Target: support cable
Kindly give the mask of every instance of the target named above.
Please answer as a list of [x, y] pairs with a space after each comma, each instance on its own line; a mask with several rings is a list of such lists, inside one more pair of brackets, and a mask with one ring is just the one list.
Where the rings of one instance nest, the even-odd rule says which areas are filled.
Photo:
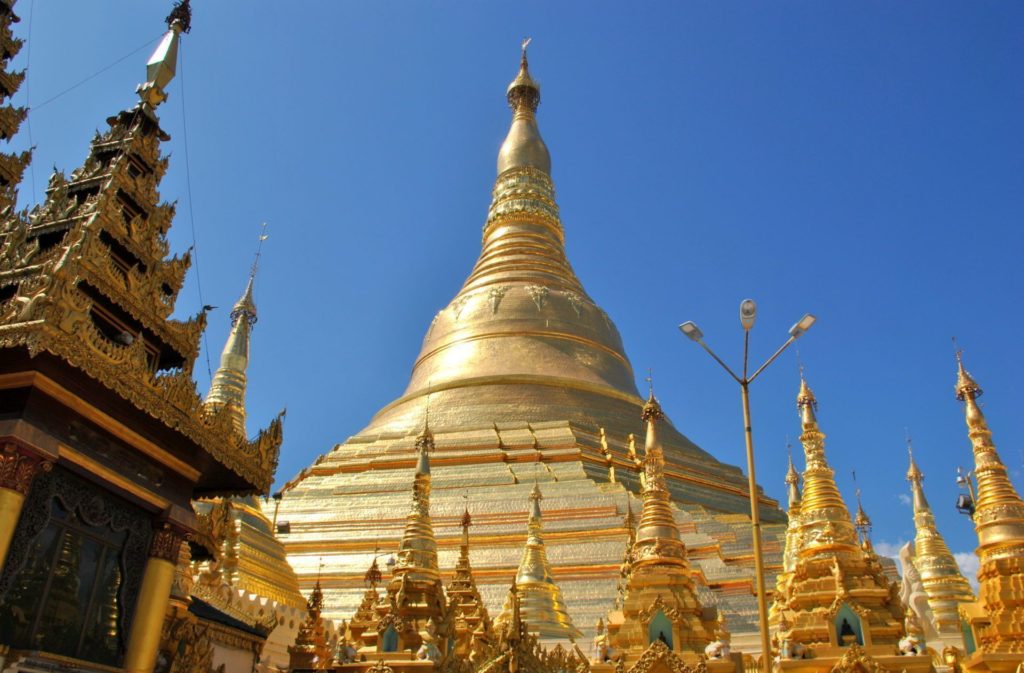
[[[179, 79], [181, 83], [180, 89], [182, 105], [182, 122], [186, 183], [186, 191], [188, 198], [189, 215], [192, 238], [192, 258], [195, 271], [196, 283], [200, 305], [204, 310], [207, 305], [203, 298], [194, 213], [190, 173], [190, 166], [188, 144], [186, 103], [185, 96], [183, 55], [184, 49], [179, 48]], [[203, 329], [203, 346], [208, 376], [212, 383], [212, 370], [210, 360], [207, 331]]]
[[[163, 33], [143, 44], [111, 63], [47, 99], [30, 110], [30, 114], [42, 108], [58, 99], [82, 85], [88, 82], [150, 46], [162, 37]], [[28, 51], [30, 54], [31, 48], [31, 42], [29, 42], [29, 47]]]

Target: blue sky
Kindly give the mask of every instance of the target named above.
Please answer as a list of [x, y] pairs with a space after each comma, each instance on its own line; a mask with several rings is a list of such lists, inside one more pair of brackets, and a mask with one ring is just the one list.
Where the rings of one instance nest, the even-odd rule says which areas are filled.
[[[652, 367], [659, 396], [677, 427], [725, 462], [743, 462], [742, 424], [737, 386], [675, 328], [682, 320], [696, 320], [720, 355], [736, 364], [742, 346], [736, 307], [748, 295], [761, 306], [751, 351], [756, 359], [770, 355], [799, 315], [813, 311], [820, 321], [799, 344], [840, 486], [852, 504], [854, 469], [879, 543], [894, 544], [913, 536], [906, 481], [905, 428], [911, 433], [941, 529], [956, 552], [970, 552], [976, 543], [968, 520], [953, 511], [955, 467], [971, 460], [960, 404], [954, 398], [953, 334], [987, 395], [982, 399], [1002, 455], [1022, 487], [1024, 366], [1020, 353], [1024, 195], [1024, 32], [1024, 5], [1015, 2], [517, 3], [309, 2], [196, 2], [192, 32], [182, 45], [183, 67], [161, 112], [172, 157], [162, 196], [180, 204], [170, 241], [177, 252], [193, 244], [186, 169], [185, 123], [198, 259], [178, 300], [179, 315], [195, 313], [203, 302], [217, 305], [208, 334], [214, 367], [227, 330], [227, 309], [242, 290], [261, 222], [270, 224], [257, 290], [260, 315], [254, 338], [249, 405], [251, 431], [285, 405], [289, 412], [278, 480], [285, 480], [366, 424], [374, 411], [401, 394], [430, 318], [452, 298], [476, 258], [499, 146], [510, 121], [503, 90], [516, 71], [519, 40], [532, 35], [531, 66], [544, 89], [539, 124], [550, 149], [570, 259], [587, 289], [618, 325], [640, 380]], [[113, 0], [97, 3], [20, 1], [16, 35], [32, 38], [15, 63], [30, 73], [15, 102], [30, 104], [34, 168], [21, 187], [23, 205], [40, 199], [52, 164], [70, 171], [83, 161], [92, 132], [113, 112], [133, 104], [150, 46], [54, 101], [38, 105], [160, 35], [170, 2]], [[754, 384], [752, 404], [760, 483], [782, 500], [787, 434], [797, 446], [797, 363], [791, 351]], [[202, 391], [210, 381], [202, 358], [195, 371]], [[30, 145], [27, 124], [12, 145]]]

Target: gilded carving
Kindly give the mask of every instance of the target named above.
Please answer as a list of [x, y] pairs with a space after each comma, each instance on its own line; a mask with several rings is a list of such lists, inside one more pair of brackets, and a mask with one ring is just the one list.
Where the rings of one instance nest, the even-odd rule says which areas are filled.
[[52, 467], [52, 462], [44, 461], [22, 452], [14, 444], [6, 444], [0, 452], [0, 488], [6, 488], [27, 497], [31, 488], [32, 482], [40, 470], [49, 471]]
[[150, 546], [149, 557], [177, 563], [181, 544], [184, 540], [184, 534], [177, 530], [168, 524], [164, 524], [154, 530]]

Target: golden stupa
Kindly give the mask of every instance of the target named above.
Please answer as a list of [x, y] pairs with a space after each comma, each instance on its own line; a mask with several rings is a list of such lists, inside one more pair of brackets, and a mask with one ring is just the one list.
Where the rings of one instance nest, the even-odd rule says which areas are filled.
[[[376, 547], [396, 550], [404, 522], [395, 515], [405, 501], [416, 458], [414, 442], [428, 410], [435, 442], [432, 511], [441, 569], [455, 567], [465, 495], [474, 514], [473, 565], [481, 595], [494, 615], [499, 611], [524, 544], [528, 497], [537, 465], [544, 494], [547, 553], [575, 624], [588, 631], [605, 614], [615, 593], [624, 532], [621, 524], [629, 494], [641, 490], [634, 435], [642, 431], [640, 416], [643, 404], [617, 329], [607, 314], [588, 296], [565, 256], [564, 235], [551, 176], [551, 159], [536, 122], [541, 89], [530, 73], [524, 49], [520, 70], [506, 92], [513, 114], [511, 127], [499, 153], [493, 198], [483, 230], [481, 254], [462, 288], [429, 325], [405, 394], [379, 411], [366, 428], [322, 456], [285, 486], [278, 516], [290, 561], [308, 590], [322, 558], [325, 613], [336, 620], [353, 615], [365, 591], [361, 580]], [[718, 595], [735, 633], [753, 634], [756, 627], [747, 481], [739, 469], [722, 463], [687, 439], [667, 419], [660, 429], [665, 461], [665, 483], [696, 569]], [[764, 533], [769, 569], [780, 564], [782, 525], [768, 525]], [[786, 519], [774, 500], [761, 495], [762, 518], [770, 524], [782, 524]]]
[[934, 516], [923, 489], [924, 476], [910, 452], [907, 479], [911, 485], [915, 530], [915, 538], [899, 551], [903, 569], [903, 587], [901, 597], [908, 611], [912, 612], [928, 646], [938, 652], [950, 646], [965, 650], [965, 645], [959, 612], [961, 605], [973, 603], [975, 598], [969, 582], [962, 574], [956, 560], [938, 529]]
[[960, 609], [969, 623], [969, 657], [963, 665], [970, 672], [1007, 673], [1024, 669], [1024, 504], [1009, 478], [1007, 469], [998, 453], [985, 417], [977, 401], [983, 391], [964, 368], [961, 355], [958, 351], [958, 376], [955, 396], [965, 404], [965, 417], [974, 458], [975, 506], [972, 516], [978, 538], [979, 580], [978, 602], [971, 607]]

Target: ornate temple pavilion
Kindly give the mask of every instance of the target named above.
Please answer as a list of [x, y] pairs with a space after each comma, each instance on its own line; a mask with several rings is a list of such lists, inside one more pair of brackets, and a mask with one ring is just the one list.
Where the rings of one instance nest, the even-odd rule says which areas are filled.
[[[428, 413], [437, 449], [432, 458], [434, 486], [433, 517], [441, 568], [454, 566], [465, 496], [473, 517], [474, 568], [488, 609], [498, 615], [524, 545], [530, 491], [536, 480], [543, 490], [546, 550], [574, 622], [584, 632], [592, 630], [614, 594], [626, 532], [621, 523], [630, 494], [639, 494], [643, 449], [642, 400], [636, 389], [633, 370], [613, 320], [588, 296], [566, 257], [549, 153], [536, 123], [541, 89], [530, 73], [524, 50], [521, 68], [506, 92], [513, 113], [510, 130], [499, 152], [493, 198], [483, 229], [481, 253], [462, 288], [429, 324], [405, 394], [378, 411], [367, 427], [326, 453], [285, 486], [278, 516], [283, 543], [305, 589], [310, 589], [322, 559], [324, 614], [341, 619], [354, 613], [363, 593], [361, 580], [376, 547], [396, 549], [403, 523], [400, 516], [413, 476], [415, 439]], [[720, 605], [737, 637], [752, 632], [756, 621], [746, 479], [738, 468], [720, 462], [666, 421], [661, 429], [666, 486], [706, 602]], [[766, 522], [769, 574], [780, 567], [784, 515], [773, 500], [761, 495], [762, 516]]]

